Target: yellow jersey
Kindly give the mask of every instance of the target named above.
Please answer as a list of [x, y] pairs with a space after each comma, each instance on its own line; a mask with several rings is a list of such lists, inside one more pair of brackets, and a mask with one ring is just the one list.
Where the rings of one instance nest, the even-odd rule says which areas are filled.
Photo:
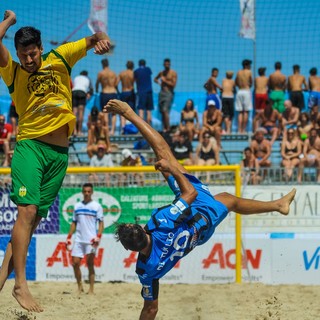
[[22, 69], [20, 64], [12, 59], [10, 52], [7, 66], [0, 69], [0, 73], [9, 90], [11, 97], [15, 104], [16, 110], [19, 117], [19, 132], [17, 136], [17, 141], [28, 139], [33, 139], [49, 133], [67, 124], [69, 128], [68, 135], [72, 134], [76, 122], [76, 118], [72, 111], [71, 78], [71, 70], [75, 63], [86, 55], [86, 40], [84, 38], [75, 42], [64, 44], [46, 54], [42, 55], [42, 63], [40, 69], [33, 73], [29, 73]]

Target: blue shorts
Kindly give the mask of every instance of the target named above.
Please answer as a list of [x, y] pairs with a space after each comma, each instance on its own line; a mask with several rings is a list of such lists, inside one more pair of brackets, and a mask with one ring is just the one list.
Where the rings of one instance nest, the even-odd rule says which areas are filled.
[[134, 92], [133, 90], [131, 91], [125, 91], [120, 93], [120, 100], [127, 103], [135, 112], [136, 108], [135, 109], [136, 102], [136, 97]]
[[153, 93], [152, 92], [148, 92], [146, 93], [138, 93], [138, 110], [148, 110], [150, 111], [154, 109], [153, 97]]
[[105, 105], [110, 101], [108, 100], [117, 99], [118, 97], [119, 96], [115, 93], [100, 93], [100, 110], [102, 110]]
[[308, 106], [311, 110], [314, 106], [320, 106], [320, 92], [310, 91], [308, 101]]
[[218, 94], [208, 94], [206, 98], [206, 101], [205, 110], [208, 110], [208, 101], [213, 100], [215, 103], [216, 108], [219, 110], [221, 110], [221, 102], [220, 98]]

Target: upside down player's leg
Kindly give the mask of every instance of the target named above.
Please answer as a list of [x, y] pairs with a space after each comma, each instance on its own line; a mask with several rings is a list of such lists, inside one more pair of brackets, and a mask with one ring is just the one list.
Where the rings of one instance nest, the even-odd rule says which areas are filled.
[[239, 198], [228, 193], [221, 193], [214, 196], [214, 198], [222, 203], [227, 207], [229, 211], [233, 211], [237, 213], [248, 215], [249, 214], [254, 214], [270, 212], [275, 211], [285, 215], [289, 214], [289, 209], [290, 205], [294, 198], [296, 193], [296, 189], [292, 189], [288, 194], [281, 198], [276, 200], [270, 201], [260, 201], [256, 200]]
[[102, 111], [112, 113], [117, 113], [121, 115], [134, 124], [138, 128], [140, 132], [147, 141], [155, 153], [158, 160], [164, 159], [168, 160], [172, 164], [179, 168], [180, 172], [187, 173], [183, 166], [176, 160], [170, 149], [170, 148], [161, 135], [155, 130], [151, 126], [135, 113], [132, 109], [127, 103], [117, 100], [110, 100], [106, 106], [105, 105]]

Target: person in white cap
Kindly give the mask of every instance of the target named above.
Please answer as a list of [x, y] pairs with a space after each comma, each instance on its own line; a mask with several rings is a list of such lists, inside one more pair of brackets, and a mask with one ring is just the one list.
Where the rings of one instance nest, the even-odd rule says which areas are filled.
[[[122, 153], [123, 159], [121, 163], [121, 166], [142, 166], [142, 160], [140, 155], [138, 154], [133, 154], [131, 150], [126, 148], [122, 150]], [[131, 179], [132, 179], [134, 184], [136, 183], [138, 185], [143, 185], [143, 174], [141, 173], [135, 173], [133, 174], [124, 174], [120, 176], [119, 181], [119, 185], [123, 185], [128, 184]]]
[[199, 140], [201, 142], [202, 142], [202, 138], [204, 133], [208, 132], [210, 135], [214, 137], [217, 143], [219, 148], [221, 147], [221, 141], [222, 121], [223, 119], [222, 112], [216, 108], [216, 105], [214, 100], [209, 100], [208, 103], [208, 110], [205, 110], [203, 114], [203, 126]]

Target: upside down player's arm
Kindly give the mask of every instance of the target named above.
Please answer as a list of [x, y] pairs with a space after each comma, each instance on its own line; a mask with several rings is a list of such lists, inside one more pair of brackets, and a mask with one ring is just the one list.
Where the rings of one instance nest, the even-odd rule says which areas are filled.
[[139, 319], [140, 320], [151, 320], [155, 319], [158, 309], [158, 299], [154, 300], [145, 300], [144, 303]]

